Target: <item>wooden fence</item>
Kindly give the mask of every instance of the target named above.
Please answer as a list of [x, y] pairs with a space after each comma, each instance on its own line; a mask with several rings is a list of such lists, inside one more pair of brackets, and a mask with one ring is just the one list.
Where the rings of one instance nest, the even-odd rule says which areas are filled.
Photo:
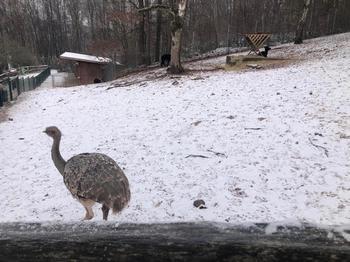
[[345, 236], [350, 234], [336, 227], [327, 229], [318, 228], [312, 225], [304, 224], [297, 226], [275, 226], [267, 224], [251, 224], [245, 226], [209, 223], [141, 224], [120, 224], [113, 222], [82, 222], [65, 224], [57, 223], [0, 223], [0, 261], [141, 261], [161, 262], [166, 261], [231, 261], [248, 262], [269, 261], [298, 262], [302, 261], [337, 262], [350, 261], [350, 244]]
[[0, 79], [0, 107], [4, 105], [5, 102], [9, 102], [15, 100], [21, 93], [32, 90], [41, 85], [47, 78], [50, 74], [50, 68], [47, 66], [38, 68], [41, 72], [35, 75], [29, 76], [31, 75], [27, 75], [6, 76]]

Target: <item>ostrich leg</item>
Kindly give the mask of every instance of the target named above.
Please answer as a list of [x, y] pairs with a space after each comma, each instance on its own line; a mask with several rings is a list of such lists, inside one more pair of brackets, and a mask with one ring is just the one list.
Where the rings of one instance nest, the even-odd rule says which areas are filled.
[[91, 200], [80, 198], [79, 197], [79, 202], [83, 205], [86, 211], [85, 218], [84, 216], [83, 220], [91, 220], [94, 216], [93, 209], [92, 211], [92, 206], [93, 206], [95, 202]]
[[107, 207], [107, 206], [103, 204], [102, 209], [103, 215], [103, 219], [106, 220], [107, 220], [109, 211], [109, 207]]

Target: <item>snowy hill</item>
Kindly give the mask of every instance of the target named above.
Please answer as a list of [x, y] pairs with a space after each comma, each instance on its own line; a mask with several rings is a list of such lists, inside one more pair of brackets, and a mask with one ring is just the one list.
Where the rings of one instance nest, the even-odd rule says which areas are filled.
[[[129, 207], [119, 215], [110, 217], [111, 221], [127, 222], [214, 221], [235, 223], [301, 220], [319, 224], [350, 224], [350, 33], [307, 41], [302, 46], [286, 45], [276, 50], [276, 55], [298, 56], [304, 60], [277, 69], [242, 72], [195, 72], [175, 79], [168, 76], [162, 76], [163, 69], [142, 73], [110, 83], [68, 88], [39, 89], [22, 95], [17, 103], [8, 110], [8, 117], [14, 120], [0, 123], [0, 209], [2, 213], [0, 221], [77, 221], [83, 217], [84, 209], [68, 192], [50, 157], [51, 140], [42, 132], [46, 126], [57, 125], [63, 132], [61, 151], [65, 159], [82, 152], [101, 152], [113, 157], [124, 170], [130, 181], [132, 197]], [[207, 209], [197, 209], [193, 207], [193, 201], [200, 198], [206, 201]], [[203, 62], [215, 64], [225, 63], [225, 56]], [[103, 220], [99, 205], [95, 205], [96, 220]], [[152, 80], [147, 77], [157, 75], [161, 76]]]

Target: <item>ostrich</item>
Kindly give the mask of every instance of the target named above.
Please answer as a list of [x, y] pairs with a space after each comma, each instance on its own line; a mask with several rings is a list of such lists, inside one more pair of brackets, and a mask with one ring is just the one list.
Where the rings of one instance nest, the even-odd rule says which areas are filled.
[[84, 220], [91, 220], [94, 216], [92, 206], [97, 202], [102, 204], [103, 219], [107, 220], [110, 208], [115, 213], [119, 212], [128, 204], [130, 197], [129, 183], [121, 168], [117, 165], [115, 161], [106, 155], [98, 153], [84, 153], [74, 156], [67, 161], [64, 160], [60, 153], [59, 146], [60, 146], [61, 134], [60, 130], [54, 126], [50, 126], [45, 129], [44, 133], [53, 138], [53, 143], [51, 151], [51, 157], [56, 167], [63, 177], [65, 185], [74, 197], [84, 206], [86, 213]]

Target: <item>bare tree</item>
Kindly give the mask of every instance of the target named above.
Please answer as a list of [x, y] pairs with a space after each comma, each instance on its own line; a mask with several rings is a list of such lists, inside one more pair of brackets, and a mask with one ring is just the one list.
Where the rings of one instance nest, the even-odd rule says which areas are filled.
[[[146, 54], [145, 56], [146, 48], [146, 44], [145, 25], [145, 14], [142, 12], [140, 12], [139, 15], [138, 35], [138, 45], [139, 55], [138, 53], [139, 61], [138, 63], [139, 65], [146, 64]], [[143, 0], [138, 0], [138, 7], [139, 9], [143, 9], [145, 7], [144, 2]]]
[[184, 69], [181, 64], [181, 57], [182, 33], [184, 24], [185, 14], [186, 14], [187, 0], [177, 0], [178, 7], [172, 12], [173, 18], [171, 22], [171, 60], [169, 70], [170, 73], [176, 74], [183, 73]]
[[299, 44], [303, 43], [303, 35], [305, 26], [309, 11], [311, 2], [311, 0], [305, 0], [303, 10], [302, 15], [298, 23], [294, 42], [295, 44]]
[[[156, 38], [155, 55], [155, 60], [156, 62], [159, 61], [160, 56], [161, 40], [162, 22], [162, 12], [159, 10], [157, 10], [156, 27]], [[157, 0], [157, 4], [160, 5], [162, 5], [162, 0]]]
[[[126, 65], [131, 67], [141, 64], [148, 64], [153, 61], [157, 61], [165, 50], [169, 52], [171, 47], [172, 60], [168, 71], [176, 73], [183, 72], [180, 57], [186, 57], [210, 51], [216, 48], [241, 46], [245, 44], [240, 34], [249, 32], [262, 31], [270, 32], [274, 34], [273, 40], [288, 42], [309, 37], [314, 37], [330, 34], [350, 31], [350, 0], [324, 0], [320, 1], [304, 0], [189, 0], [37, 0], [0, 0], [0, 43], [12, 43], [19, 48], [23, 48], [33, 53], [39, 62], [56, 65], [58, 55], [65, 51], [72, 51], [111, 55]], [[0, 48], [0, 56], [6, 57], [7, 48]], [[140, 14], [140, 9], [146, 9], [147, 13]]]
[[171, 32], [171, 58], [170, 65], [168, 71], [173, 74], [179, 74], [184, 72], [184, 69], [181, 64], [181, 55], [182, 33], [184, 25], [185, 13], [186, 15], [187, 0], [176, 0], [176, 4], [174, 7], [162, 5], [152, 5], [148, 7], [139, 9], [140, 13], [153, 10], [153, 9], [162, 10], [166, 11], [171, 17], [171, 24], [170, 28]]

